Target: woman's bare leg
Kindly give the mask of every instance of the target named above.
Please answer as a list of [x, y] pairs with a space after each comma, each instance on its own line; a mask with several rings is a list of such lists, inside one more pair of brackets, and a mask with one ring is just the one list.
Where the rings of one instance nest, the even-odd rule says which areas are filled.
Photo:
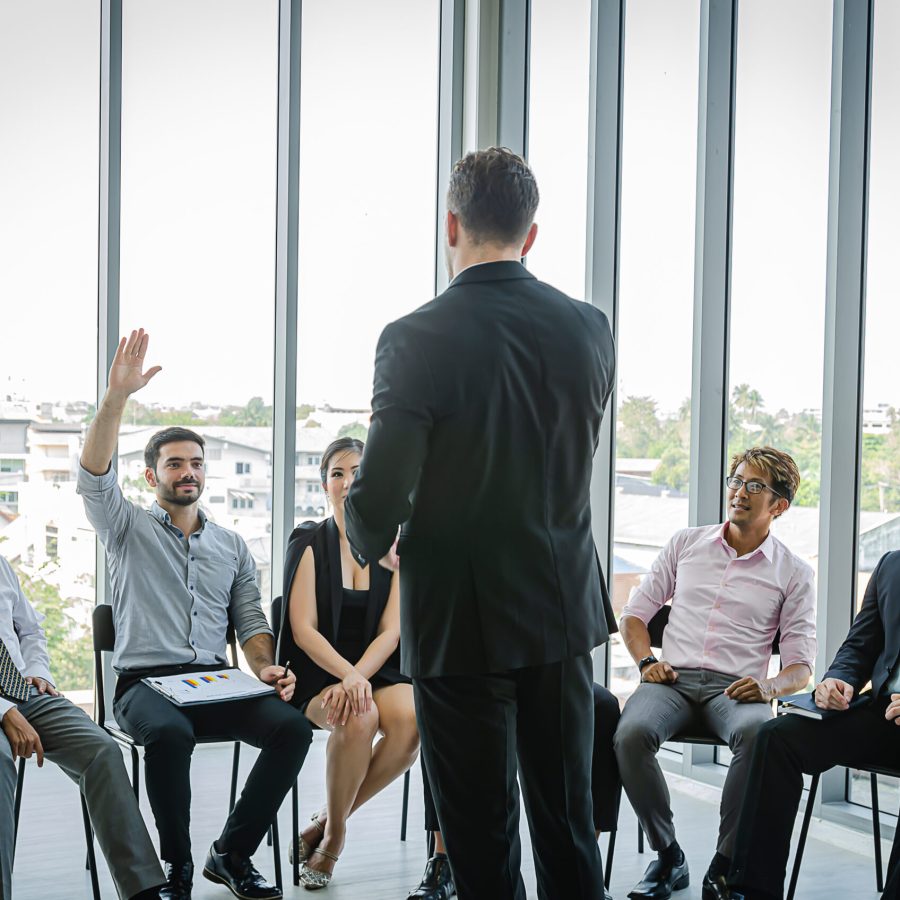
[[[322, 729], [330, 731], [326, 752], [326, 795], [327, 817], [324, 823], [324, 832], [317, 846], [337, 857], [343, 848], [346, 831], [346, 822], [372, 761], [372, 741], [379, 727], [379, 712], [377, 703], [373, 702], [371, 711], [360, 716], [350, 715], [345, 724], [329, 725], [326, 721], [326, 711], [321, 708], [321, 695], [312, 699], [307, 707], [307, 717]], [[334, 867], [334, 860], [319, 854], [313, 854], [307, 862], [309, 868], [330, 873]]]
[[379, 729], [383, 736], [377, 743], [372, 751], [370, 764], [365, 777], [360, 786], [350, 811], [353, 812], [410, 768], [418, 755], [419, 739], [415, 716], [412, 685], [398, 684], [376, 689], [373, 693], [373, 700], [379, 711]]

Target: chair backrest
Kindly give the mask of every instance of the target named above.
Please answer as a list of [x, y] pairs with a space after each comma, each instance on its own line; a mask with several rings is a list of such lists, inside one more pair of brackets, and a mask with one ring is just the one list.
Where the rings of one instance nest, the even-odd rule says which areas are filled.
[[115, 639], [114, 624], [111, 605], [107, 604], [96, 605], [92, 614], [92, 626], [94, 661], [95, 687], [95, 721], [102, 727], [106, 720], [104, 679], [103, 674], [102, 651], [110, 652], [114, 649]]
[[279, 595], [272, 600], [270, 612], [271, 626], [276, 636], [276, 641], [282, 624], [283, 606], [283, 598]]
[[[671, 612], [671, 604], [666, 604], [660, 608], [650, 621], [647, 626], [650, 636], [651, 647], [655, 649], [661, 649], [662, 643], [663, 633], [668, 623]], [[780, 648], [780, 631], [777, 631], [772, 644], [772, 654], [775, 655], [779, 654]]]

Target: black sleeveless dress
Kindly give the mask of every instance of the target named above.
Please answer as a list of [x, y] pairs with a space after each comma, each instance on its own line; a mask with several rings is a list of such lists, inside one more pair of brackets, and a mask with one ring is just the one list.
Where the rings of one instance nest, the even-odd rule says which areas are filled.
[[[305, 523], [294, 530], [289, 541], [285, 564], [284, 597], [289, 599], [292, 585], [303, 551], [309, 546], [313, 551], [316, 573], [316, 602], [319, 631], [343, 657], [355, 665], [374, 639], [390, 593], [391, 573], [377, 565], [370, 566], [370, 590], [360, 591], [343, 587], [340, 559], [339, 533], [332, 517], [320, 523]], [[337, 677], [322, 669], [306, 654], [294, 644], [290, 627], [288, 602], [284, 602], [281, 626], [278, 630], [278, 658], [281, 665], [290, 659], [297, 678], [297, 685], [291, 703], [304, 712], [310, 700], [328, 686], [340, 682]], [[412, 681], [400, 672], [399, 646], [370, 681], [374, 688]]]

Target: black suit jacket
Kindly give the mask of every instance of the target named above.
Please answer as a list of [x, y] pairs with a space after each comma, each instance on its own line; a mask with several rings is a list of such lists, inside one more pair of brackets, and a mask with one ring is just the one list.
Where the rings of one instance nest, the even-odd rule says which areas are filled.
[[520, 263], [501, 261], [464, 270], [438, 298], [385, 328], [376, 353], [372, 422], [361, 467], [345, 506], [348, 537], [365, 558], [378, 560], [389, 550], [400, 522], [402, 671], [414, 677], [488, 673], [554, 662], [591, 651], [616, 627], [592, 538], [590, 506], [591, 469], [604, 408], [614, 384], [614, 346], [607, 318], [592, 305], [575, 301], [533, 277]]
[[865, 593], [863, 603], [846, 638], [824, 678], [837, 678], [854, 685], [856, 695], [871, 678], [873, 695], [878, 696], [900, 657], [900, 552], [894, 551], [886, 554], [881, 558], [873, 571]]

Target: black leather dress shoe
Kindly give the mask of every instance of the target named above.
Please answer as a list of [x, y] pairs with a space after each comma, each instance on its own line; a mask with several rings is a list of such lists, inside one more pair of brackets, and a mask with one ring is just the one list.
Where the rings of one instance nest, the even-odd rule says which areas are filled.
[[281, 900], [283, 895], [280, 889], [266, 882], [247, 857], [240, 858], [233, 856], [230, 852], [218, 853], [212, 844], [203, 869], [203, 876], [211, 881], [226, 885], [239, 900]]
[[720, 876], [714, 880], [710, 878], [709, 872], [704, 874], [702, 885], [702, 900], [732, 900], [733, 896], [724, 877]]
[[160, 890], [159, 895], [162, 900], [191, 900], [191, 893], [194, 869], [192, 861], [176, 865], [165, 863], [166, 884]]
[[421, 881], [418, 887], [408, 895], [407, 900], [450, 900], [456, 893], [448, 858], [445, 853], [436, 853], [428, 861]]
[[633, 900], [667, 900], [674, 890], [680, 890], [688, 887], [690, 882], [687, 862], [685, 857], [680, 865], [671, 865], [658, 859], [653, 861], [647, 868], [641, 881], [627, 896]]

